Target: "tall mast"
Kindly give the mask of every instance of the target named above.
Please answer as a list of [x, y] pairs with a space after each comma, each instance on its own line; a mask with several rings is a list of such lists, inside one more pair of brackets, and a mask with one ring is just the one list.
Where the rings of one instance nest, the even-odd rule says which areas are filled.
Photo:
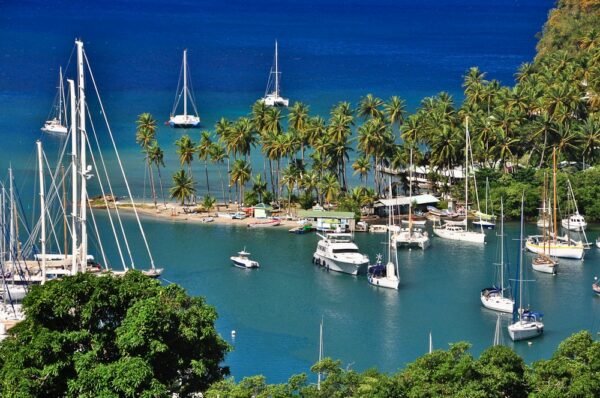
[[187, 97], [188, 93], [187, 84], [187, 49], [184, 49], [183, 56], [183, 85], [184, 107], [184, 117], [188, 118], [187, 117]]
[[522, 194], [521, 209], [520, 231], [519, 248], [519, 264], [518, 262], [519, 270], [519, 320], [521, 320], [522, 308], [523, 283], [523, 244], [524, 212], [524, 193]]
[[409, 181], [409, 218], [408, 222], [409, 228], [409, 238], [412, 239], [412, 186], [413, 176], [412, 172], [413, 164], [413, 150], [411, 146], [410, 153], [410, 160]]
[[503, 204], [503, 200], [501, 196], [501, 235], [500, 233], [501, 240], [501, 244], [500, 248], [501, 252], [501, 258], [500, 265], [501, 269], [500, 271], [501, 281], [501, 285], [500, 285], [502, 297], [504, 297], [504, 221]]
[[45, 202], [44, 181], [44, 177], [42, 157], [42, 144], [40, 140], [37, 140], [36, 144], [37, 146], [38, 168], [40, 184], [39, 189], [40, 193], [41, 231], [41, 240], [40, 238], [41, 245], [42, 265], [41, 269], [42, 273], [42, 284], [44, 284], [46, 280], [46, 215]]
[[465, 132], [465, 173], [464, 177], [465, 185], [465, 219], [464, 221], [465, 225], [465, 229], [467, 229], [468, 225], [468, 168], [468, 150], [469, 134], [468, 121], [469, 121], [468, 116], [465, 119], [465, 123], [466, 127]]
[[86, 270], [87, 260], [87, 200], [86, 179], [87, 175], [86, 150], [86, 106], [85, 89], [84, 70], [83, 47], [83, 41], [76, 41], [77, 47], [78, 75], [79, 99], [79, 119], [80, 141], [80, 165], [81, 175], [80, 216], [81, 230], [80, 261], [81, 271]]
[[6, 238], [5, 234], [6, 228], [5, 230], [6, 223], [5, 212], [6, 208], [5, 203], [5, 188], [2, 184], [2, 190], [0, 207], [1, 213], [1, 223], [2, 227], [0, 231], [2, 238], [1, 242], [0, 240], [1, 259], [3, 263], [6, 259]]
[[275, 93], [278, 98], [279, 96], [279, 80], [278, 61], [278, 43], [276, 39], [275, 46]]
[[554, 237], [556, 240], [558, 236], [557, 221], [557, 200], [556, 177], [557, 174], [556, 169], [556, 147], [554, 147], [553, 152], [553, 219]]
[[[319, 363], [323, 358], [323, 317], [322, 317], [320, 325], [320, 329], [319, 348]], [[321, 378], [321, 372], [318, 372], [317, 387], [318, 390], [320, 390]]]
[[433, 349], [432, 334], [430, 330], [429, 335], [429, 353], [430, 355], [433, 351]]
[[63, 209], [63, 228], [64, 256], [65, 264], [68, 257], [68, 248], [67, 231], [68, 233], [67, 224], [67, 218], [66, 195], [65, 171], [64, 165], [61, 168], [61, 175], [63, 183], [62, 184], [62, 193], [63, 199], [62, 197]]
[[62, 67], [59, 67], [59, 118], [59, 122], [62, 126], [63, 108], [64, 93], [63, 82]]
[[15, 260], [14, 256], [15, 238], [15, 226], [14, 213], [15, 215], [14, 201], [13, 178], [12, 168], [10, 165], [9, 170], [9, 202], [10, 200], [9, 209], [10, 213], [9, 238], [9, 260], [11, 264], [12, 270], [14, 272], [14, 264]]
[[71, 236], [72, 240], [71, 247], [72, 254], [71, 263], [71, 273], [73, 274], [77, 273], [77, 218], [78, 214], [77, 207], [78, 198], [77, 181], [78, 177], [77, 168], [77, 113], [76, 107], [75, 84], [72, 79], [68, 79], [67, 82], [69, 86], [71, 120], [71, 163], [72, 179], [71, 183], [72, 187], [71, 212]]

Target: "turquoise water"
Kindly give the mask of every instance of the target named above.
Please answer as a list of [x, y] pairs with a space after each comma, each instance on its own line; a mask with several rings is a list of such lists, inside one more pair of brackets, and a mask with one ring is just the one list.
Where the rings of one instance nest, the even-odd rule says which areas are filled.
[[[67, 64], [75, 36], [83, 37], [136, 198], [143, 196], [143, 159], [134, 142], [134, 121], [138, 114], [149, 110], [162, 122], [170, 112], [183, 47], [189, 48], [190, 65], [203, 124], [209, 129], [221, 116], [234, 118], [247, 113], [251, 103], [263, 93], [275, 38], [280, 42], [284, 94], [292, 99], [308, 102], [313, 113], [326, 114], [330, 106], [343, 99], [355, 103], [369, 91], [384, 98], [396, 94], [406, 99], [409, 110], [415, 109], [422, 97], [445, 90], [460, 99], [462, 75], [473, 64], [509, 85], [519, 64], [533, 58], [536, 38], [553, 2], [477, 1], [380, 2], [367, 5], [361, 2], [321, 1], [283, 2], [260, 1], [219, 4], [208, 2], [180, 2], [178, 7], [158, 1], [145, 0], [134, 2], [0, 2], [0, 170], [12, 163], [28, 213], [31, 209], [34, 179], [34, 142], [52, 101], [58, 66]], [[401, 286], [399, 292], [375, 289], [363, 278], [324, 272], [310, 262], [318, 238], [314, 235], [298, 236], [281, 229], [249, 231], [245, 228], [164, 222], [148, 217], [143, 220], [157, 264], [165, 267], [164, 279], [182, 284], [190, 293], [202, 295], [219, 310], [218, 329], [235, 348], [226, 360], [236, 378], [262, 373], [272, 382], [285, 381], [290, 374], [306, 371], [317, 360], [319, 321], [324, 317], [325, 353], [358, 370], [374, 367], [392, 372], [427, 351], [430, 330], [436, 348], [446, 348], [449, 342], [470, 341], [476, 354], [492, 343], [496, 315], [480, 307], [479, 290], [493, 283], [496, 239], [492, 231], [487, 246], [461, 245], [433, 238], [430, 250], [399, 251]], [[590, 285], [598, 270], [599, 255], [594, 247], [583, 262], [562, 261], [559, 276], [535, 274], [528, 293], [532, 307], [545, 313], [545, 335], [529, 344], [510, 344], [529, 361], [550, 356], [560, 341], [580, 328], [598, 332], [598, 299], [592, 295]], [[166, 152], [167, 178], [178, 166], [172, 142], [183, 133], [160, 126], [158, 138]], [[249, 272], [232, 267], [228, 258], [245, 246], [263, 267]], [[381, 235], [357, 234], [357, 244], [373, 259], [383, 249]], [[132, 248], [139, 268], [146, 268], [143, 246], [130, 214], [124, 224], [133, 237]], [[516, 260], [516, 224], [508, 224], [511, 262]], [[113, 242], [104, 237], [111, 265], [119, 266]], [[59, 140], [43, 137], [46, 152], [56, 154]], [[205, 193], [202, 166], [197, 162], [193, 169], [200, 182], [199, 193]], [[97, 213], [104, 236], [109, 230], [105, 215]], [[217, 170], [210, 167], [211, 186], [219, 186]], [[117, 193], [124, 194], [123, 183], [115, 181]], [[91, 194], [99, 192], [91, 180]]]

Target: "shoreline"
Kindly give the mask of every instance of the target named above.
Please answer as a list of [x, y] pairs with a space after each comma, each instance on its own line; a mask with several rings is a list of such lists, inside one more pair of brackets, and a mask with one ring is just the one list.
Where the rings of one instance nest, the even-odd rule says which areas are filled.
[[[216, 210], [206, 211], [195, 213], [186, 213], [183, 209], [193, 209], [195, 206], [183, 206], [175, 203], [169, 202], [165, 204], [159, 204], [155, 207], [153, 203], [143, 202], [134, 202], [138, 214], [153, 218], [160, 221], [184, 222], [200, 224], [212, 224], [242, 226], [248, 228], [249, 224], [270, 220], [270, 218], [263, 218], [247, 217], [243, 219], [234, 219], [222, 217], [218, 217], [218, 212], [236, 212], [236, 206], [231, 206], [227, 209], [224, 205], [215, 206]], [[262, 228], [285, 228], [290, 229], [299, 226], [297, 219], [289, 220], [280, 218], [280, 224], [275, 226], [268, 226]], [[114, 203], [109, 202], [109, 209], [103, 204], [90, 204], [94, 209], [102, 210], [115, 210]], [[134, 213], [132, 204], [128, 203], [126, 204], [118, 204], [119, 211], [125, 211], [128, 213]], [[213, 221], [208, 222], [203, 219], [211, 217]]]

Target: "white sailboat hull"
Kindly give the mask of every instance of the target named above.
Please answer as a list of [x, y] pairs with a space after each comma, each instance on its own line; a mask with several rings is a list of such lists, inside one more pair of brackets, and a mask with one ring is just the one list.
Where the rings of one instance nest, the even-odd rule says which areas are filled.
[[413, 231], [412, 235], [408, 230], [401, 230], [401, 231], [393, 235], [392, 240], [395, 245], [399, 247], [418, 247], [424, 250], [430, 246], [430, 240], [428, 235], [425, 231], [424, 233], [418, 232]]
[[400, 281], [398, 277], [394, 276], [390, 277], [385, 276], [381, 277], [374, 276], [370, 275], [368, 279], [369, 284], [379, 287], [393, 289], [398, 290]]
[[265, 105], [273, 107], [277, 107], [279, 106], [284, 107], [288, 107], [289, 105], [289, 99], [284, 98], [275, 94], [276, 93], [272, 93], [261, 99]]
[[545, 254], [553, 257], [575, 259], [582, 259], [584, 255], [584, 247], [580, 242], [576, 244], [569, 244], [566, 242], [557, 241], [547, 242], [545, 245], [542, 240], [536, 241], [531, 239], [530, 236], [525, 245], [528, 251], [538, 254]]
[[453, 240], [474, 243], [485, 243], [485, 234], [479, 232], [469, 231], [456, 231], [450, 230], [443, 228], [434, 228], [433, 230], [434, 234], [441, 238], [451, 240]]
[[58, 119], [51, 119], [53, 120], [46, 121], [44, 125], [45, 126], [40, 129], [43, 131], [49, 133], [56, 134], [65, 135], [69, 132], [68, 131], [67, 127], [62, 125], [59, 121]]
[[514, 300], [500, 295], [496, 295], [490, 294], [491, 295], [486, 295], [482, 293], [480, 297], [482, 305], [486, 308], [495, 311], [506, 313], [512, 313], [514, 305]]
[[369, 263], [368, 257], [360, 255], [362, 256], [357, 259], [353, 259], [334, 256], [334, 258], [327, 257], [315, 252], [313, 260], [316, 264], [324, 267], [328, 270], [349, 274], [354, 275], [362, 274], [366, 272], [366, 269]]
[[536, 321], [518, 321], [508, 326], [509, 335], [513, 341], [525, 340], [537, 337], [543, 335], [544, 325], [542, 322]]
[[171, 117], [169, 121], [169, 126], [177, 128], [192, 128], [200, 126], [200, 117], [193, 115], [177, 115]]
[[568, 219], [564, 219], [560, 221], [563, 228], [573, 231], [581, 231], [585, 229], [587, 225], [587, 222], [583, 221], [573, 222], [575, 221], [569, 221]]

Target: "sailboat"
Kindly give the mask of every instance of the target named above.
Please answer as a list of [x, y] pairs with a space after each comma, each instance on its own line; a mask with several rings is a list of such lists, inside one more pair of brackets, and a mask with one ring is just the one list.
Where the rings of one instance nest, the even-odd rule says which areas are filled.
[[582, 259], [584, 255], [584, 244], [580, 241], [576, 241], [568, 235], [562, 237], [558, 236], [557, 219], [557, 206], [556, 167], [556, 147], [553, 151], [553, 201], [552, 205], [553, 211], [552, 222], [553, 220], [554, 229], [551, 234], [539, 235], [534, 235], [528, 236], [526, 243], [527, 250], [537, 254], [543, 254], [547, 253], [550, 257], [578, 259]]
[[508, 327], [509, 334], [512, 340], [516, 341], [528, 339], [540, 336], [544, 330], [544, 325], [542, 321], [543, 314], [531, 311], [523, 306], [523, 284], [525, 281], [523, 278], [523, 250], [524, 208], [524, 192], [522, 196], [521, 207], [520, 236], [519, 245], [519, 257], [517, 265], [518, 271], [518, 277], [516, 281], [519, 287], [518, 292], [518, 306], [516, 301], [513, 310], [513, 321]]
[[[178, 87], [176, 97], [168, 124], [176, 128], [190, 128], [199, 127], [200, 121], [194, 99], [193, 93], [188, 86], [191, 82], [188, 69], [187, 58], [187, 49], [183, 50], [182, 75], [178, 83]], [[180, 101], [183, 97], [183, 114], [175, 115]], [[188, 98], [194, 110], [194, 114], [188, 114]], [[181, 92], [179, 89], [181, 82], [183, 82]]]
[[504, 273], [506, 265], [504, 262], [505, 244], [504, 239], [504, 221], [503, 204], [501, 201], [501, 220], [500, 245], [499, 249], [500, 253], [500, 261], [498, 265], [499, 269], [499, 285], [482, 289], [480, 296], [481, 302], [484, 307], [496, 311], [510, 313], [513, 311], [514, 301], [511, 297], [506, 295], [506, 292], [510, 289], [505, 287], [505, 282]]
[[66, 124], [67, 117], [65, 103], [65, 95], [63, 81], [62, 66], [59, 70], [59, 84], [58, 89], [52, 109], [50, 116], [53, 118], [47, 120], [41, 130], [48, 133], [66, 135], [68, 131], [68, 128]]
[[279, 71], [278, 60], [278, 43], [279, 42], [275, 41], [275, 49], [274, 64], [270, 72], [268, 81], [265, 93], [265, 96], [260, 100], [268, 106], [280, 106], [287, 107], [289, 104], [289, 99], [281, 97], [280, 92], [280, 78], [281, 72]]
[[[397, 267], [398, 261], [397, 254], [395, 251], [396, 257], [395, 265], [391, 258], [392, 252], [392, 246], [393, 242], [390, 228], [388, 228], [387, 243], [387, 264], [384, 266], [381, 261], [381, 255], [378, 255], [378, 260], [375, 265], [368, 267], [367, 273], [368, 277], [368, 281], [371, 285], [398, 290], [400, 281], [398, 266]], [[391, 215], [392, 211], [391, 206], [388, 209], [388, 225], [391, 225]], [[389, 190], [391, 196], [391, 180]]]
[[473, 221], [473, 225], [481, 227], [485, 229], [494, 229], [496, 224], [492, 221], [496, 218], [494, 214], [488, 214], [489, 187], [489, 179], [490, 178], [486, 177], [485, 206], [485, 213], [479, 210], [475, 213], [475, 217], [479, 219]]
[[[542, 243], [543, 247], [543, 252], [538, 254], [533, 258], [532, 262], [532, 266], [534, 270], [545, 273], [549, 273], [555, 275], [557, 271], [558, 267], [558, 263], [555, 259], [550, 257], [549, 248], [546, 244], [548, 241], [547, 237], [548, 233], [548, 227], [544, 225], [543, 230], [543, 239]], [[548, 186], [547, 175], [544, 176], [543, 199], [544, 204], [547, 198]]]
[[[409, 202], [408, 207], [409, 209], [408, 226], [397, 229], [392, 236], [391, 241], [394, 245], [410, 247], [414, 246], [419, 247], [424, 250], [429, 246], [430, 240], [427, 232], [421, 228], [417, 228], [412, 224], [414, 224], [412, 208], [412, 184], [413, 180], [412, 175], [412, 171], [413, 167], [412, 162], [412, 147], [410, 153], [410, 165], [409, 188]], [[391, 198], [391, 191], [390, 196]]]
[[466, 119], [465, 138], [465, 217], [463, 222], [447, 222], [443, 225], [434, 225], [433, 230], [434, 233], [441, 238], [474, 243], [485, 243], [485, 235], [482, 228], [477, 232], [468, 230], [468, 200], [469, 160], [469, 145], [470, 139], [468, 125], [468, 118]]
[[572, 231], [583, 231], [585, 234], [585, 229], [587, 225], [584, 216], [579, 213], [572, 186], [569, 179], [567, 179], [568, 187], [568, 192], [569, 198], [574, 208], [574, 213], [565, 218], [561, 220], [561, 225], [566, 229]]

